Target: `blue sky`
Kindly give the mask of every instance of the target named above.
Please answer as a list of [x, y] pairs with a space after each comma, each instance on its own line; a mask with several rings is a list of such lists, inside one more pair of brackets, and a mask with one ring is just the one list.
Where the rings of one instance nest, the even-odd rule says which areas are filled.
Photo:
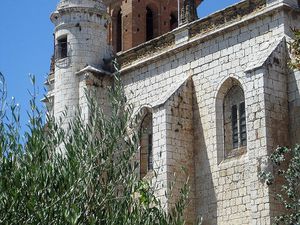
[[[0, 15], [0, 71], [5, 75], [8, 91], [9, 100], [13, 95], [17, 101], [21, 106], [21, 115], [23, 125], [27, 120], [26, 111], [28, 108], [29, 95], [27, 90], [32, 88], [29, 78], [29, 74], [34, 74], [37, 79], [37, 85], [40, 91], [39, 99], [43, 97], [44, 91], [43, 84], [46, 76], [49, 71], [50, 62], [50, 58], [53, 52], [53, 41], [52, 37], [53, 27], [49, 19], [50, 13], [54, 10], [58, 0], [1, 0], [0, 5], [1, 10]], [[240, 1], [238, 0], [205, 0], [198, 11], [198, 14], [203, 17], [213, 12]]]

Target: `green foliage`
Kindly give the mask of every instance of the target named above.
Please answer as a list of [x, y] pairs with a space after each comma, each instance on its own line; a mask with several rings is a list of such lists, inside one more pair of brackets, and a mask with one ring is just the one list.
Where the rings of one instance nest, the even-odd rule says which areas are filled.
[[275, 225], [281, 225], [279, 224], [290, 225], [295, 225], [300, 224], [300, 146], [298, 145], [293, 148], [282, 147], [278, 147], [270, 157], [270, 161], [274, 167], [273, 173], [261, 173], [262, 176], [265, 180], [268, 185], [279, 185], [280, 189], [278, 193], [276, 193], [276, 198], [285, 209], [283, 214], [275, 218]]
[[300, 70], [300, 29], [293, 29], [294, 36], [294, 40], [293, 41], [290, 45], [290, 50], [292, 57], [292, 61], [290, 62], [290, 66], [294, 69]]
[[[187, 184], [181, 190], [182, 197], [171, 211], [166, 213], [160, 201], [155, 195], [150, 183], [145, 180], [139, 180], [135, 158], [139, 145], [139, 139], [137, 134], [134, 130], [129, 132], [128, 126], [132, 121], [132, 108], [127, 104], [118, 72], [114, 79], [114, 89], [110, 91], [112, 112], [110, 116], [105, 116], [102, 110], [93, 99], [89, 98], [90, 117], [87, 122], [83, 121], [79, 110], [74, 120], [68, 124], [68, 129], [62, 129], [63, 120], [57, 121], [49, 117], [45, 126], [43, 122], [43, 114], [36, 106], [36, 96], [34, 90], [30, 104], [31, 109], [28, 127], [29, 131], [25, 133], [25, 141], [20, 136], [20, 119], [17, 105], [13, 102], [10, 107], [10, 115], [6, 111], [0, 121], [0, 224], [14, 225], [25, 224], [73, 224], [96, 224], [133, 225], [137, 224], [150, 225], [184, 224], [182, 217], [188, 191]], [[10, 122], [5, 124], [4, 116]]]
[[0, 119], [3, 118], [5, 104], [6, 96], [6, 89], [5, 80], [3, 75], [0, 71]]

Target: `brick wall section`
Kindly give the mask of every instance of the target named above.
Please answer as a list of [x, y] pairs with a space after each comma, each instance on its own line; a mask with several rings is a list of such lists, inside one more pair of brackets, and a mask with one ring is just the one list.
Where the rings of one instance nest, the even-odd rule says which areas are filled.
[[112, 22], [109, 26], [109, 44], [113, 46], [114, 49], [116, 49], [116, 43], [115, 39], [116, 37], [114, 29], [115, 24], [114, 23], [114, 10], [121, 8], [122, 12], [122, 35], [123, 51], [127, 50], [140, 44], [146, 42], [146, 7], [148, 6], [153, 11], [155, 20], [154, 21], [154, 38], [170, 31], [170, 16], [172, 12], [177, 18], [177, 1], [173, 1], [149, 0], [118, 0], [110, 4], [108, 9], [109, 13], [112, 17]]

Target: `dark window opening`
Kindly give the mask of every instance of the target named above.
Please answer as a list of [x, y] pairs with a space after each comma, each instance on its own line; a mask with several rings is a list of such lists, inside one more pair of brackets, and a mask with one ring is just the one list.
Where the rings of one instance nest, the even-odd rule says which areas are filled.
[[148, 7], [146, 9], [147, 13], [146, 14], [146, 41], [148, 41], [152, 39], [153, 39], [154, 35], [154, 18], [152, 10]]
[[57, 44], [55, 50], [55, 56], [56, 60], [62, 59], [67, 57], [68, 55], [68, 48], [67, 37], [62, 37], [64, 38], [61, 38], [57, 40]]
[[120, 9], [117, 16], [117, 20], [116, 23], [117, 21], [116, 31], [117, 35], [116, 40], [116, 51], [118, 52], [122, 51], [122, 14]]
[[240, 125], [240, 140], [241, 146], [246, 146], [247, 142], [247, 138], [246, 123], [245, 105], [245, 102], [241, 102], [243, 103], [240, 103], [239, 110], [239, 115], [240, 119], [239, 123], [240, 121], [239, 127]]
[[152, 113], [148, 112], [144, 118], [141, 124], [140, 149], [140, 177], [142, 178], [146, 176], [148, 172], [153, 170], [153, 139], [152, 118]]
[[172, 30], [178, 27], [178, 20], [176, 16], [172, 13], [170, 16], [170, 30]]
[[151, 133], [152, 134], [148, 134], [148, 171], [154, 170], [153, 169], [153, 143], [152, 145], [153, 141], [153, 134]]
[[232, 138], [233, 148], [238, 148], [238, 142], [239, 144], [238, 135], [238, 122], [237, 107], [238, 106], [234, 105], [233, 104], [231, 112], [232, 116]]

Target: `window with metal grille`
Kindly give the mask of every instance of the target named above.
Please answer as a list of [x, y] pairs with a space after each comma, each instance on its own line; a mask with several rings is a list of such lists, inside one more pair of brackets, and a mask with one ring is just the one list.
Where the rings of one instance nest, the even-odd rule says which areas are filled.
[[153, 170], [153, 134], [151, 133], [149, 134], [148, 135], [148, 171]]
[[239, 123], [240, 139], [240, 145], [242, 146], [246, 146], [247, 142], [247, 138], [246, 123], [246, 119], [245, 106], [245, 102], [241, 102], [243, 103], [240, 103], [239, 108]]
[[240, 154], [239, 149], [247, 145], [246, 115], [245, 108], [245, 102], [244, 93], [241, 87], [235, 84], [227, 93], [224, 98], [223, 108], [224, 112], [224, 141], [225, 157], [231, 157]]
[[231, 113], [232, 115], [232, 140], [233, 148], [238, 148], [239, 141], [238, 136], [239, 135], [238, 128], [238, 122], [237, 107], [238, 106], [234, 105], [233, 104]]
[[68, 56], [68, 47], [67, 36], [60, 38], [57, 40], [57, 43], [55, 49], [55, 59], [57, 60], [65, 58]]

